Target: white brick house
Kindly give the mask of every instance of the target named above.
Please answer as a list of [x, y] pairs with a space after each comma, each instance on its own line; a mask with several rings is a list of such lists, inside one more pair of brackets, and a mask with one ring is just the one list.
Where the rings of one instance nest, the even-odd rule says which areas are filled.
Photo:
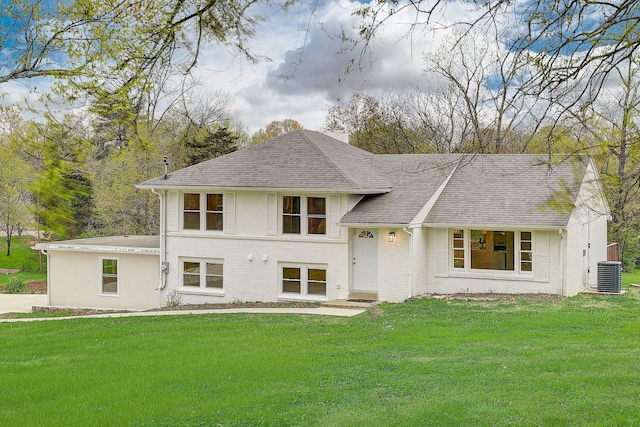
[[592, 159], [585, 156], [568, 157], [549, 167], [547, 159], [532, 155], [374, 155], [317, 132], [300, 131], [147, 181], [137, 187], [151, 190], [160, 197], [161, 211], [157, 271], [149, 274], [158, 278], [155, 305], [162, 305], [175, 296], [185, 303], [299, 300], [323, 301], [361, 296], [388, 301], [399, 301], [426, 293], [483, 292], [575, 294], [595, 285], [597, 262], [606, 260], [606, 237], [608, 209]]

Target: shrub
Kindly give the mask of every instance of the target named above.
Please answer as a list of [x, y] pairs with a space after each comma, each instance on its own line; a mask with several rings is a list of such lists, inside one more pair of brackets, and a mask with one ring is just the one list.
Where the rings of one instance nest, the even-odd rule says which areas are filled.
[[10, 293], [13, 294], [20, 293], [24, 292], [26, 287], [25, 282], [25, 281], [17, 277], [10, 277], [6, 285], [5, 286], [5, 290]]

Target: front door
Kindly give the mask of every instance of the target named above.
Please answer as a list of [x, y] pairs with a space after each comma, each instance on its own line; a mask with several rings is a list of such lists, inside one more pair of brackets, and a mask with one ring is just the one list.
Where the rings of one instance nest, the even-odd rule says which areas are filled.
[[378, 276], [377, 272], [378, 264], [378, 229], [354, 229], [353, 242], [353, 266], [352, 270], [353, 278], [352, 287], [354, 291], [378, 292]]

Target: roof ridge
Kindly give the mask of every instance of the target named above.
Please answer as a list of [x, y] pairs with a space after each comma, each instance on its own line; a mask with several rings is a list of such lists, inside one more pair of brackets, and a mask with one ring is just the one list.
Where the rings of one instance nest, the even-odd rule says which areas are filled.
[[[302, 134], [306, 141], [311, 144], [317, 152], [331, 164], [333, 165], [343, 178], [349, 182], [353, 187], [361, 187], [347, 174], [343, 170], [332, 158], [325, 153], [314, 139], [309, 137], [308, 132], [314, 132], [319, 134], [325, 137], [333, 139], [338, 142], [342, 143], [342, 142], [322, 133], [318, 131], [304, 131], [303, 129]], [[351, 144], [345, 143], [349, 145]]]

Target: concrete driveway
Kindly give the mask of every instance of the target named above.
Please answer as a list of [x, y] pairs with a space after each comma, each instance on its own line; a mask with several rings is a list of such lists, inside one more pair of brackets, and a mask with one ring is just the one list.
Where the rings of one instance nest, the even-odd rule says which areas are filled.
[[33, 306], [47, 306], [47, 294], [0, 294], [0, 313], [17, 312], [26, 313], [31, 312]]

